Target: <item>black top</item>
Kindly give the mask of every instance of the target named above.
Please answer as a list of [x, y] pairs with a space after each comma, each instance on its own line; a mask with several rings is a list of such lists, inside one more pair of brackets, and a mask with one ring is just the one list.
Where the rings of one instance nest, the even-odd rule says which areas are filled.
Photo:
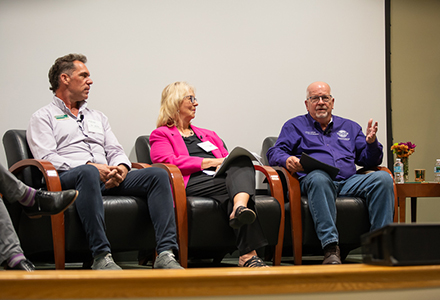
[[217, 158], [211, 153], [213, 152], [207, 152], [197, 145], [198, 144], [202, 142], [196, 135], [194, 135], [187, 137], [183, 137], [183, 139], [185, 143], [188, 150], [190, 156], [194, 156], [206, 158]]
[[[183, 139], [188, 150], [190, 156], [195, 156], [205, 158], [217, 158], [211, 153], [213, 152], [207, 152], [197, 145], [198, 144], [202, 142], [195, 134], [194, 135], [187, 137], [183, 137]], [[190, 179], [201, 175], [207, 175], [201, 171], [191, 174]], [[207, 170], [211, 170], [215, 171], [215, 167], [213, 167]]]

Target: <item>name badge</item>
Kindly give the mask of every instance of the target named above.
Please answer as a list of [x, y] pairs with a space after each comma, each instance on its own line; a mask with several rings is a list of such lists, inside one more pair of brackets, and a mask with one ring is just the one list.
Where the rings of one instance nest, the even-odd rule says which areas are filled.
[[88, 119], [87, 122], [88, 126], [88, 130], [91, 132], [97, 133], [104, 134], [103, 127], [102, 128], [102, 123], [99, 121]]
[[62, 115], [58, 115], [54, 116], [56, 120], [64, 120], [68, 119], [68, 115], [66, 114]]
[[198, 144], [196, 144], [206, 152], [210, 152], [219, 148], [213, 144], [209, 141], [205, 141], [207, 142], [203, 142]]

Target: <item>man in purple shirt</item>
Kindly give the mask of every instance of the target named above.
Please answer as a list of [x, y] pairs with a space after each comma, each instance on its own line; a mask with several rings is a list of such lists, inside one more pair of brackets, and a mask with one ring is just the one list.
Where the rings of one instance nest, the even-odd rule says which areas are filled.
[[[315, 229], [324, 251], [324, 259], [323, 264], [341, 264], [338, 232], [336, 226], [336, 212], [335, 201], [337, 196], [359, 196], [365, 198], [368, 209], [371, 226], [370, 231], [383, 227], [393, 221], [394, 202], [393, 179], [387, 172], [381, 171], [364, 174], [356, 174], [356, 165], [367, 167], [373, 167], [381, 164], [383, 155], [382, 146], [378, 141], [376, 135], [379, 125], [370, 118], [367, 126], [366, 135], [363, 134], [361, 126], [350, 120], [332, 115], [334, 103], [329, 84], [322, 82], [314, 82], [308, 86], [305, 103], [308, 114], [296, 117], [287, 121], [284, 125], [276, 143], [267, 153], [269, 164], [284, 167], [290, 172], [299, 174], [301, 193], [308, 196], [310, 211], [315, 224]], [[339, 173], [334, 180], [325, 172], [321, 170], [315, 170], [306, 174], [300, 162], [300, 156], [304, 152], [324, 163], [334, 166], [340, 169]]]

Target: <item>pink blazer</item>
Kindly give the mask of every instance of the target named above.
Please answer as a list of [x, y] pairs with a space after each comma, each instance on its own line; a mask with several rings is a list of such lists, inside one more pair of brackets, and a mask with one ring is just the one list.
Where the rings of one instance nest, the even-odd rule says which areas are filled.
[[[151, 133], [149, 141], [151, 146], [151, 150], [150, 155], [153, 163], [167, 163], [176, 165], [182, 173], [186, 187], [191, 174], [202, 170], [201, 166], [203, 158], [199, 157], [190, 156], [185, 143], [178, 130], [175, 126], [171, 128], [163, 126], [156, 129]], [[196, 127], [191, 125], [195, 135], [197, 135], [202, 142], [209, 141], [219, 148], [211, 152], [217, 158], [227, 157], [228, 151], [224, 148], [223, 143], [217, 134], [213, 131]]]

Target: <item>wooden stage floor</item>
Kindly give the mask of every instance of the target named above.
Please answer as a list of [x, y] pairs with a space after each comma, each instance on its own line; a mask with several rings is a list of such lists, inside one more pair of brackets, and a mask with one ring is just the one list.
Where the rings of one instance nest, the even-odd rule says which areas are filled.
[[440, 287], [440, 265], [424, 266], [392, 267], [376, 266], [361, 264], [344, 264], [336, 266], [310, 265], [296, 266], [283, 266], [260, 269], [247, 269], [235, 267], [225, 268], [197, 268], [182, 270], [132, 270], [110, 271], [74, 270], [40, 270], [30, 273], [19, 271], [8, 271], [0, 272], [0, 299], [80, 299], [107, 298], [190, 297], [245, 295], [271, 295], [340, 292], [418, 289]]

